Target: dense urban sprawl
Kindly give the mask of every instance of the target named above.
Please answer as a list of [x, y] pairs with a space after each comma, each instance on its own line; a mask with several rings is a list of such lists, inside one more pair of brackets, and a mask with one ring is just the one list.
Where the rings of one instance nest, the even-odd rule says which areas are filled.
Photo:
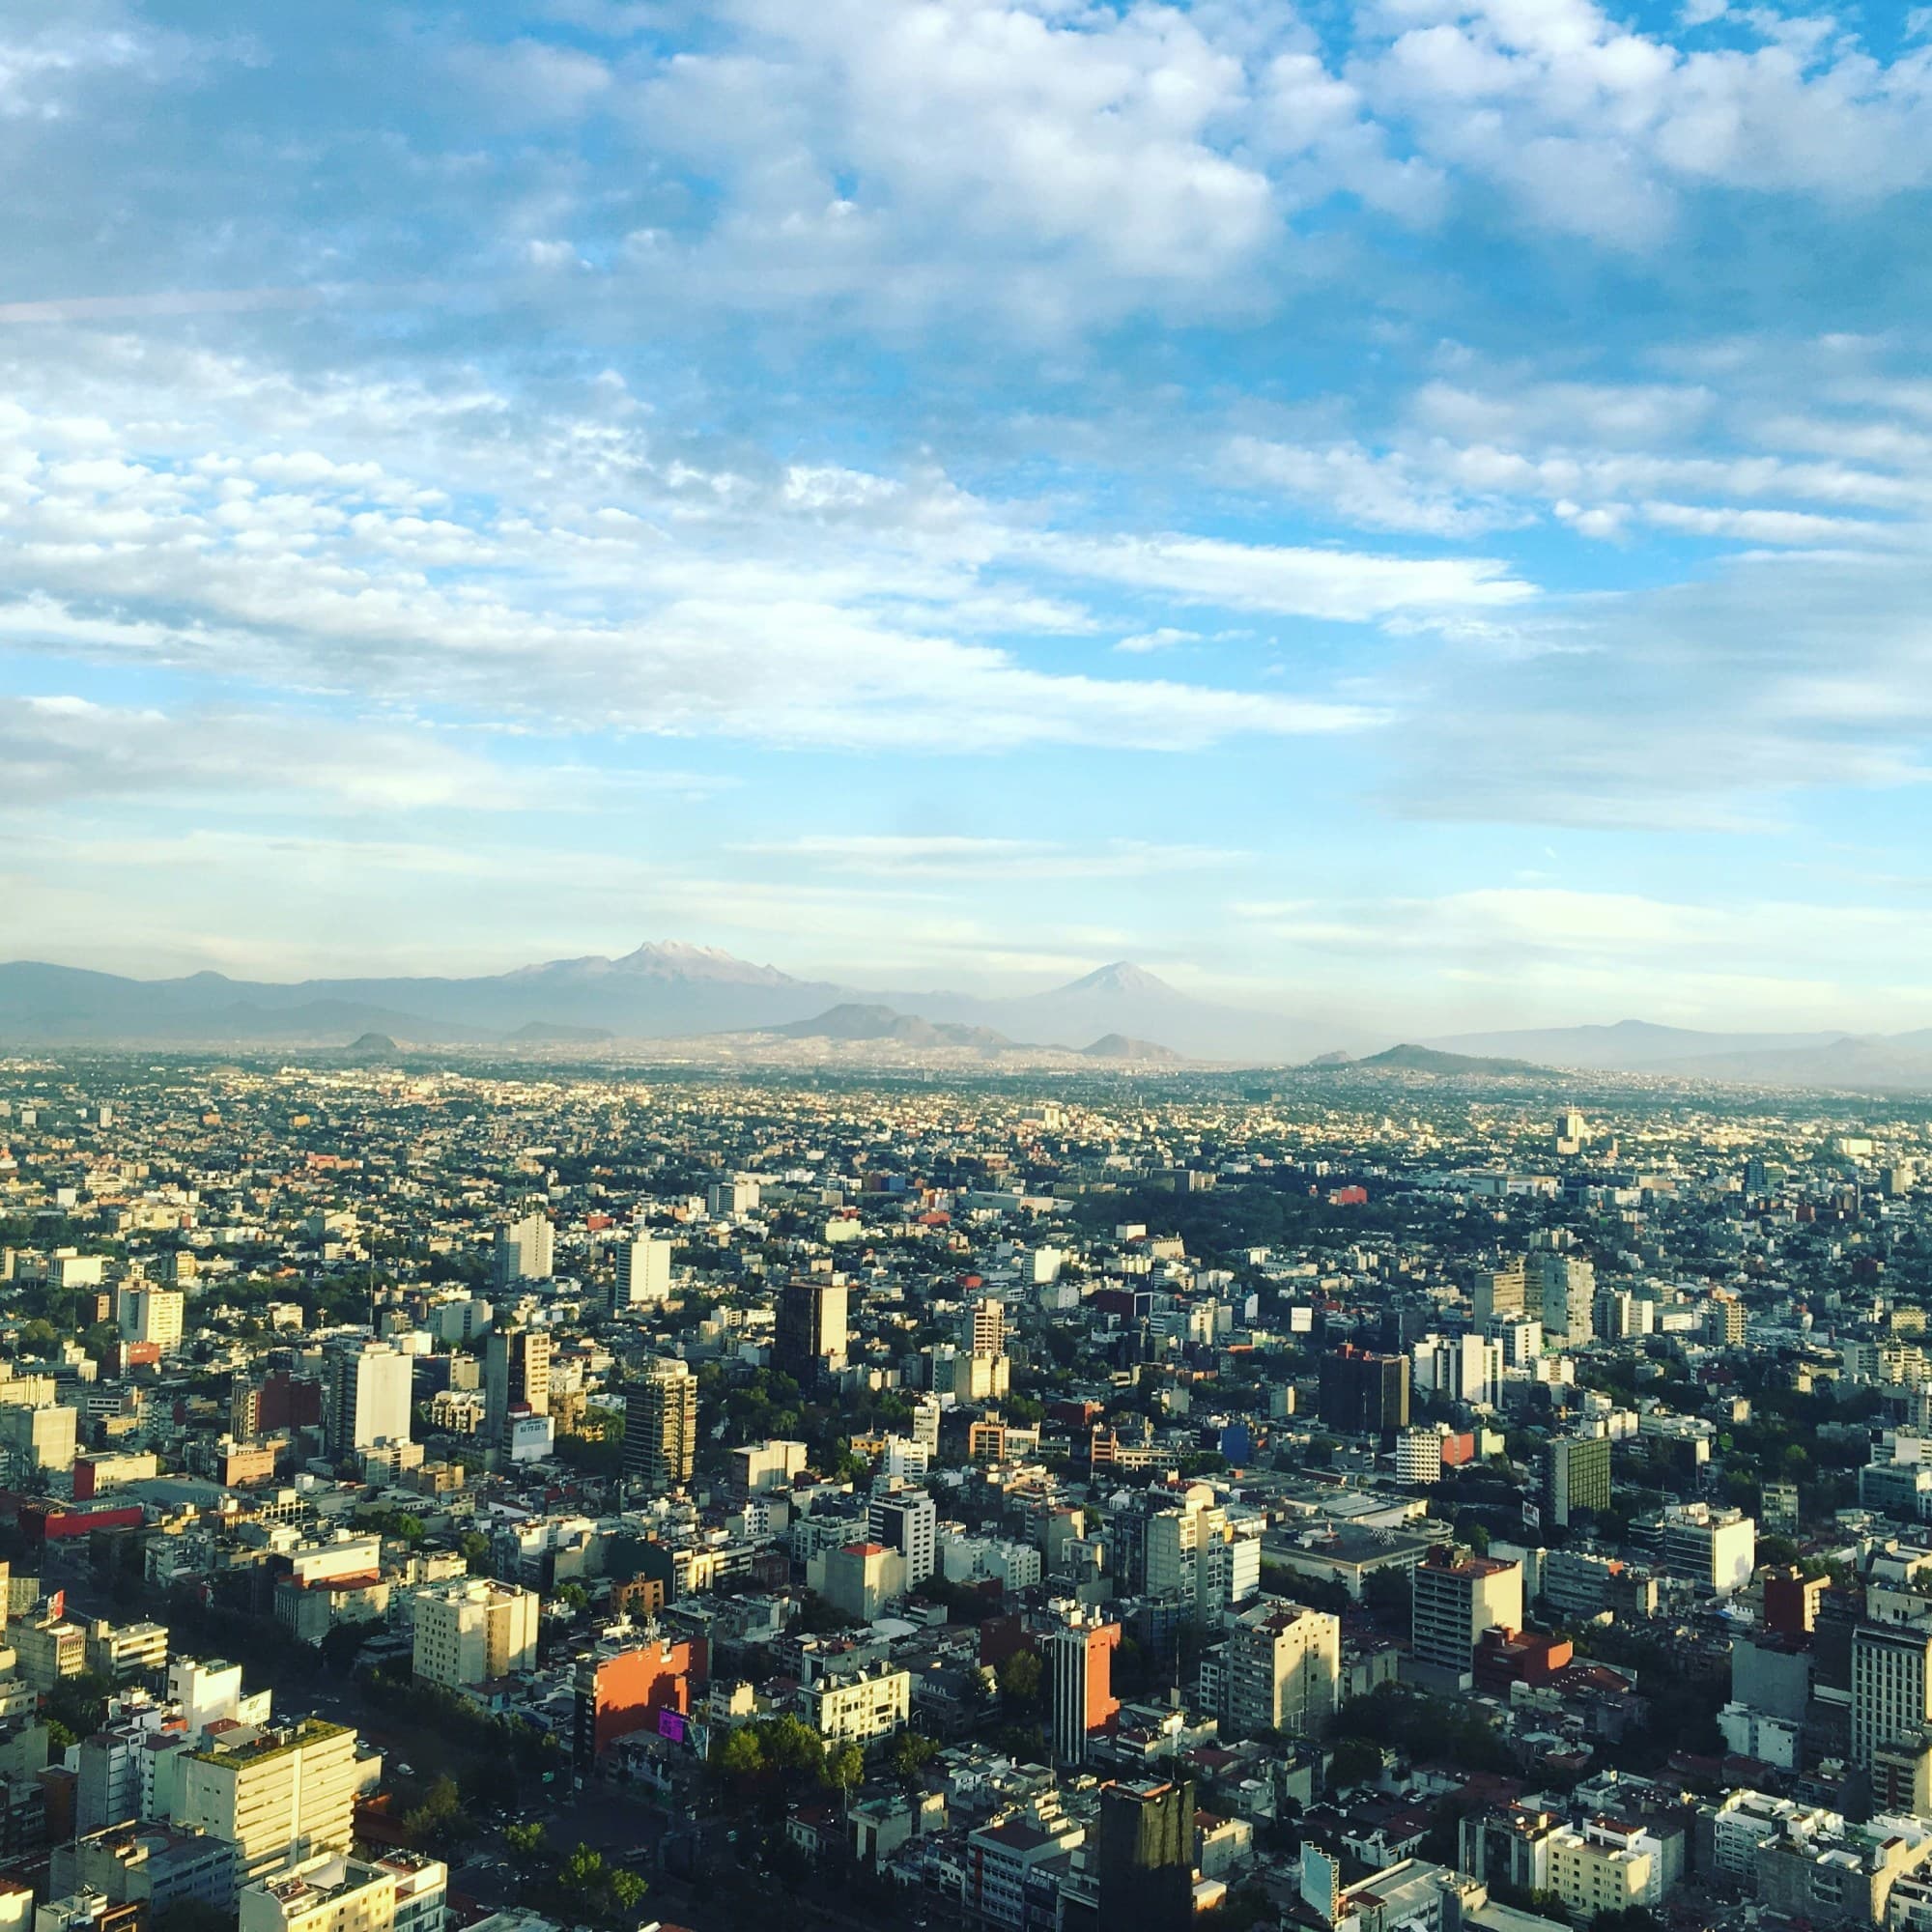
[[247, 1062], [105, 1055], [0, 1061], [0, 1932], [411, 1932], [753, 1923], [768, 1913], [844, 1928], [961, 1923], [991, 1932], [1639, 1928], [1932, 1927], [1932, 1107], [1737, 1092], [1679, 1083], [1314, 1069], [1279, 1075], [963, 1077]]

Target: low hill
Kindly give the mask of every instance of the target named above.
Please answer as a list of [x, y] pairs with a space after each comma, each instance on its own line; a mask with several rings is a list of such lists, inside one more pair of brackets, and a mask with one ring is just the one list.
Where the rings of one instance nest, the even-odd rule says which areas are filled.
[[1405, 1042], [1355, 1062], [1354, 1065], [1447, 1076], [1462, 1075], [1502, 1075], [1545, 1072], [1548, 1070], [1526, 1061], [1492, 1057], [1463, 1055]]
[[840, 1003], [814, 1017], [767, 1029], [776, 1037], [799, 1039], [820, 1038], [854, 1042], [882, 1041], [917, 1047], [949, 1046], [999, 1050], [1014, 1045], [1009, 1037], [989, 1028], [957, 1023], [935, 1022], [897, 1011], [889, 1006], [861, 1003]]
[[1181, 1055], [1163, 1045], [1119, 1033], [1108, 1033], [1078, 1051], [1083, 1057], [1142, 1062], [1177, 1062]]

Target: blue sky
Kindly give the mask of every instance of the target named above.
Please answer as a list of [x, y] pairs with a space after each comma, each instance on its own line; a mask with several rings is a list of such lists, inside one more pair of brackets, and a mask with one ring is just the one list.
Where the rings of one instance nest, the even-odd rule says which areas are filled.
[[1045, 0], [560, 0], [512, 7], [13, 1], [0, 25], [0, 952], [146, 973], [487, 970], [673, 936], [853, 982], [1027, 990], [1123, 955], [1210, 996], [1405, 1029], [1620, 1018], [1885, 1029], [1930, 1024], [1926, 737], [1932, 722], [1931, 8], [1596, 7], [1577, 0], [1128, 6]]

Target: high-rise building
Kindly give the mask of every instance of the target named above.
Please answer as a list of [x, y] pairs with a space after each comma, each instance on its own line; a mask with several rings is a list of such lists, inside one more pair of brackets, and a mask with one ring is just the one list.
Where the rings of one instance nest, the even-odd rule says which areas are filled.
[[495, 1241], [494, 1267], [497, 1287], [508, 1287], [519, 1281], [548, 1279], [553, 1275], [553, 1228], [546, 1214], [538, 1211], [497, 1228]]
[[1920, 1626], [1861, 1625], [1853, 1632], [1850, 1738], [1853, 1762], [1869, 1769], [1880, 1747], [1917, 1745], [1932, 1727], [1932, 1632]]
[[995, 1355], [1004, 1352], [1006, 1342], [1005, 1303], [990, 1295], [972, 1305], [962, 1324], [962, 1346], [975, 1354]]
[[1074, 1606], [1041, 1643], [1050, 1694], [1053, 1752], [1056, 1762], [1071, 1766], [1085, 1762], [1091, 1739], [1107, 1731], [1119, 1710], [1119, 1701], [1111, 1692], [1111, 1662], [1121, 1636], [1120, 1625], [1104, 1621], [1096, 1611]]
[[1590, 1341], [1596, 1284], [1593, 1264], [1581, 1258], [1547, 1250], [1532, 1256], [1541, 1293], [1528, 1298], [1533, 1308], [1539, 1300], [1545, 1334], [1576, 1344]]
[[1194, 1787], [1190, 1780], [1141, 1779], [1109, 1783], [1101, 1788], [1095, 1857], [1100, 1923], [1111, 1932], [1185, 1932], [1193, 1918]]
[[942, 1405], [935, 1396], [916, 1397], [913, 1403], [912, 1439], [925, 1449], [930, 1460], [938, 1459]]
[[1477, 1333], [1449, 1337], [1432, 1333], [1415, 1342], [1410, 1350], [1412, 1392], [1428, 1393], [1471, 1406], [1499, 1407], [1504, 1361], [1502, 1344]]
[[1316, 1735], [1338, 1706], [1340, 1684], [1340, 1621], [1335, 1615], [1274, 1599], [1268, 1599], [1230, 1618], [1218, 1657], [1219, 1713], [1232, 1731], [1245, 1736], [1268, 1729], [1298, 1735]]
[[115, 1320], [125, 1342], [153, 1345], [169, 1354], [180, 1348], [183, 1339], [185, 1296], [180, 1289], [158, 1287], [137, 1282], [123, 1287], [118, 1291]]
[[780, 1293], [774, 1348], [774, 1365], [807, 1386], [845, 1367], [848, 1343], [848, 1291], [845, 1284], [816, 1274], [788, 1280]]
[[1344, 1435], [1388, 1437], [1408, 1423], [1410, 1362], [1407, 1355], [1380, 1355], [1346, 1344], [1338, 1351], [1321, 1358], [1319, 1412], [1322, 1424]]
[[1611, 1446], [1607, 1437], [1557, 1437], [1546, 1444], [1543, 1461], [1543, 1502], [1548, 1525], [1568, 1526], [1577, 1512], [1602, 1513], [1609, 1508], [1611, 1496]]
[[1141, 1547], [1144, 1586], [1149, 1596], [1183, 1606], [1197, 1623], [1214, 1623], [1225, 1610], [1247, 1601], [1259, 1589], [1261, 1548], [1258, 1536], [1236, 1530], [1208, 1486], [1195, 1483], [1179, 1492], [1154, 1489], [1145, 1493]]
[[78, 1409], [48, 1401], [36, 1405], [17, 1403], [0, 1404], [0, 1468], [11, 1482], [31, 1482], [46, 1472], [71, 1470], [75, 1460]]
[[296, 1860], [326, 1852], [347, 1853], [352, 1847], [354, 1804], [365, 1774], [356, 1757], [353, 1731], [313, 1718], [298, 1724], [263, 1728], [243, 1726], [188, 1754], [181, 1767], [174, 1821], [235, 1844], [235, 1884], [242, 1888]]
[[915, 1588], [935, 1573], [937, 1511], [931, 1496], [920, 1489], [895, 1489], [873, 1493], [867, 1505], [867, 1529], [869, 1539], [898, 1552], [905, 1560], [907, 1588]]
[[508, 1444], [512, 1423], [519, 1414], [541, 1416], [550, 1414], [550, 1371], [552, 1339], [548, 1331], [522, 1329], [495, 1330], [486, 1339], [484, 1364], [485, 1426], [492, 1442], [502, 1447]]
[[1524, 1623], [1521, 1565], [1437, 1548], [1417, 1565], [1413, 1574], [1412, 1650], [1417, 1662], [1444, 1674], [1465, 1689], [1470, 1681], [1473, 1655], [1485, 1632], [1496, 1627], [1519, 1632]]
[[388, 1344], [353, 1339], [329, 1344], [324, 1359], [324, 1431], [329, 1454], [340, 1459], [363, 1448], [412, 1439], [412, 1359]]
[[688, 1483], [693, 1470], [697, 1432], [697, 1388], [686, 1363], [674, 1357], [661, 1357], [648, 1364], [643, 1379], [626, 1386], [621, 1470], [626, 1482], [640, 1485], [650, 1495], [665, 1495]]
[[617, 1311], [662, 1301], [670, 1294], [672, 1244], [668, 1239], [641, 1236], [621, 1241], [616, 1250], [615, 1283], [612, 1306]]
[[1474, 1319], [1479, 1327], [1492, 1321], [1521, 1314], [1525, 1308], [1525, 1263], [1520, 1255], [1505, 1262], [1498, 1269], [1479, 1269], [1472, 1279], [1471, 1295]]
[[451, 1688], [484, 1684], [534, 1667], [540, 1599], [532, 1592], [489, 1578], [468, 1577], [417, 1590], [413, 1603], [413, 1671], [417, 1677]]

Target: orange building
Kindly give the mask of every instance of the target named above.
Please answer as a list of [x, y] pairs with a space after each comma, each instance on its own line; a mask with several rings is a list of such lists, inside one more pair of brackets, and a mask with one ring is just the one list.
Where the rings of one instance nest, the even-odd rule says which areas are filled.
[[662, 1711], [689, 1716], [696, 1692], [708, 1676], [708, 1646], [702, 1638], [681, 1640], [607, 1638], [578, 1665], [575, 1683], [575, 1756], [579, 1769], [586, 1769], [620, 1738], [640, 1730], [657, 1728]]
[[1044, 1639], [1043, 1646], [1050, 1683], [1054, 1755], [1061, 1763], [1077, 1764], [1085, 1760], [1089, 1740], [1112, 1728], [1121, 1705], [1111, 1691], [1111, 1662], [1122, 1635], [1120, 1625], [1102, 1622], [1096, 1613], [1075, 1613]]

